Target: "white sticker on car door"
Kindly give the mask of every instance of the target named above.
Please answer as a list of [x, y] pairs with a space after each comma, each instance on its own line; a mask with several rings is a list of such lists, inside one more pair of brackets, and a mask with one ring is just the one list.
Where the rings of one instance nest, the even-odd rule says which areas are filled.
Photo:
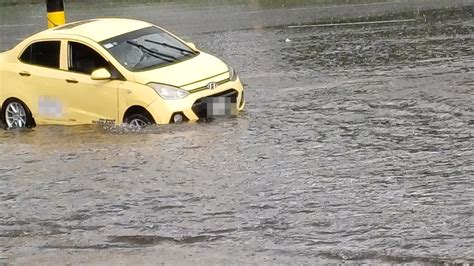
[[63, 117], [63, 106], [60, 100], [54, 97], [48, 96], [40, 96], [39, 98], [38, 107], [40, 116], [42, 116], [46, 118], [53, 118], [57, 119]]

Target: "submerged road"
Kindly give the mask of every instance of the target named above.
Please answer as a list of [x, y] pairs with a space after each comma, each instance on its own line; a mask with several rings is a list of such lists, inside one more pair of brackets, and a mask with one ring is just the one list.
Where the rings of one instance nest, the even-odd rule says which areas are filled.
[[[474, 263], [474, 107], [474, 54], [473, 50], [474, 4], [470, 1], [385, 1], [351, 5], [268, 6], [255, 1], [240, 5], [154, 4], [131, 4], [118, 8], [107, 2], [95, 7], [90, 4], [70, 4], [68, 13], [71, 20], [107, 16], [139, 18], [167, 27], [234, 66], [246, 85], [247, 105], [245, 113], [234, 119], [224, 119], [202, 124], [187, 124], [157, 127], [138, 132], [128, 132], [126, 128], [103, 126], [58, 127], [46, 125], [27, 132], [0, 131], [0, 263], [31, 264], [96, 264], [105, 263], [154, 264], [162, 262], [170, 264], [327, 263]], [[43, 5], [0, 7], [0, 50], [6, 50], [19, 40], [44, 27]]]

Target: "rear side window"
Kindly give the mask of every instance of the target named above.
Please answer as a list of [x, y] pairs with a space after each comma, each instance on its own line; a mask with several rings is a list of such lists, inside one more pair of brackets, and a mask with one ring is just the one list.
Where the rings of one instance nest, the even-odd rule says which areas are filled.
[[20, 60], [25, 63], [40, 66], [59, 69], [60, 65], [60, 41], [42, 41], [44, 42], [39, 42], [31, 44], [23, 53], [20, 57]]

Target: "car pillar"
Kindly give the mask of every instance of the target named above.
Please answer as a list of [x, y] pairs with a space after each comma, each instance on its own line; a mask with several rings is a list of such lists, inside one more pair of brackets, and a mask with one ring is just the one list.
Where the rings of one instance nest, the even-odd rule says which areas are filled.
[[66, 19], [65, 18], [64, 5], [63, 0], [48, 0], [46, 1], [47, 7], [47, 14], [48, 28], [52, 28], [61, 25], [65, 24]]

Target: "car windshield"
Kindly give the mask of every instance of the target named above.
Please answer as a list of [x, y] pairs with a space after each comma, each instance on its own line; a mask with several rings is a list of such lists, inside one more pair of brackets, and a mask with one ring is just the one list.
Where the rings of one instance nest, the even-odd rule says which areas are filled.
[[198, 54], [173, 36], [159, 28], [153, 26], [151, 27], [142, 29], [124, 34], [101, 42], [101, 45], [110, 52], [110, 54], [126, 68], [131, 71], [140, 71], [152, 69], [182, 61], [188, 59]]

